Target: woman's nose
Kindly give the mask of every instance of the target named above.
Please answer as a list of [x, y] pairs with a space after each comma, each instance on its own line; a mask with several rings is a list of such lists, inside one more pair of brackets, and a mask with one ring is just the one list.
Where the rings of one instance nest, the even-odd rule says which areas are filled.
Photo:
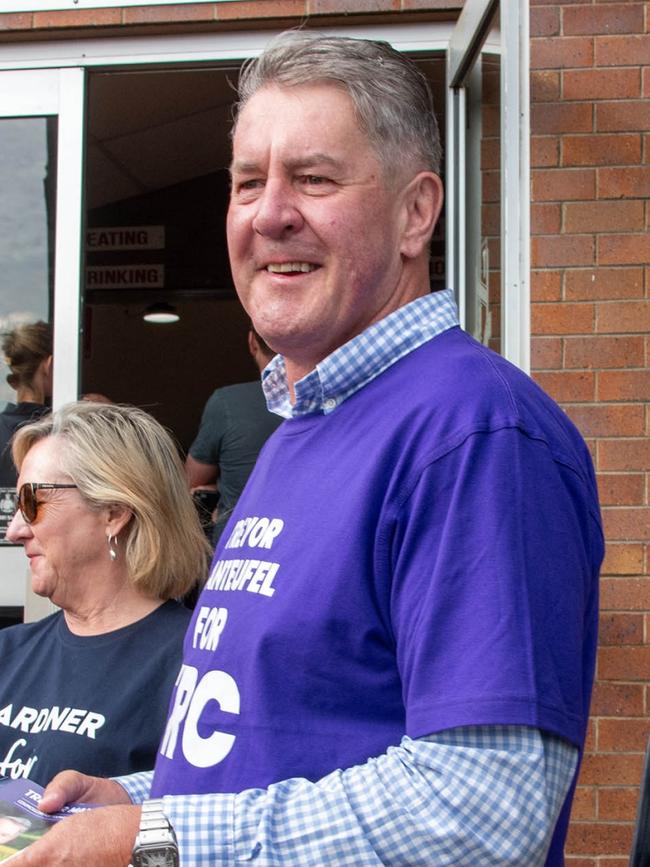
[[5, 538], [14, 544], [23, 544], [25, 538], [31, 534], [31, 530], [29, 526], [25, 521], [19, 509], [17, 509], [6, 531]]

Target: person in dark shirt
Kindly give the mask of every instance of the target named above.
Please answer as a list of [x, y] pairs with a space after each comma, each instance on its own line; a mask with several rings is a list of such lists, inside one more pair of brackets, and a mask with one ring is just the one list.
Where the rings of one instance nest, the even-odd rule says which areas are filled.
[[[214, 526], [211, 532], [212, 542], [215, 546], [252, 471], [259, 453], [266, 440], [281, 423], [283, 419], [268, 411], [260, 379], [236, 384], [216, 389], [206, 403], [198, 433], [190, 448], [185, 467], [188, 483], [195, 496], [204, 491], [214, 490], [218, 481], [219, 498]], [[251, 326], [248, 337], [249, 350], [261, 373], [275, 354]]]
[[15, 432], [20, 426], [49, 412], [49, 402], [52, 392], [52, 330], [50, 324], [42, 321], [20, 325], [3, 335], [2, 350], [10, 372], [6, 380], [16, 392], [16, 403], [10, 402], [0, 413], [0, 487], [14, 487], [16, 483], [16, 471], [11, 456], [11, 440]]

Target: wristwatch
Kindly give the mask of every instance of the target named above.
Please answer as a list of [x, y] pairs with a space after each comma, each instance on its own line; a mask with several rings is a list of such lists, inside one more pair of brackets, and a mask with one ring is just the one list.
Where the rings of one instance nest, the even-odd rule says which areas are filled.
[[163, 812], [163, 799], [153, 799], [143, 802], [139, 829], [131, 856], [131, 862], [129, 867], [179, 867], [179, 855], [176, 837], [173, 827]]

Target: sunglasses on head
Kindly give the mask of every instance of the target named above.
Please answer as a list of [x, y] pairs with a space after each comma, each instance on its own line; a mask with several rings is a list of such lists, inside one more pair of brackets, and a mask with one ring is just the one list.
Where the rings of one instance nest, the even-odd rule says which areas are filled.
[[43, 502], [36, 499], [36, 490], [68, 489], [78, 487], [74, 484], [40, 483], [24, 483], [20, 488], [18, 494], [18, 507], [25, 522], [31, 524], [36, 520], [38, 512], [38, 508]]

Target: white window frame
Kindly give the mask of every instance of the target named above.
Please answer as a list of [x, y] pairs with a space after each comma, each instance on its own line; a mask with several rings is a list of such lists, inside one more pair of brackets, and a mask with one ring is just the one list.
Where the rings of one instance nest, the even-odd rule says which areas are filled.
[[[501, 59], [501, 353], [526, 372], [530, 372], [530, 107], [529, 86], [529, 15], [528, 0], [518, 0], [512, 3], [501, 0], [501, 42], [498, 48]], [[448, 47], [447, 155], [447, 245], [448, 279], [458, 298], [462, 326], [467, 322], [466, 224], [469, 217], [465, 208], [467, 184], [473, 181], [468, 172], [480, 172], [480, 162], [473, 160], [470, 165], [466, 158], [468, 144], [465, 134], [468, 110], [467, 89], [472, 69], [479, 56], [488, 25], [500, 0], [467, 0]]]

